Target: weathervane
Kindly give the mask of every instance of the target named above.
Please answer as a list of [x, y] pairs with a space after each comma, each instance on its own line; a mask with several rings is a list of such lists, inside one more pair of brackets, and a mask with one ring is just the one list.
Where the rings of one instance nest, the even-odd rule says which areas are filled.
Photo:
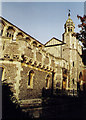
[[70, 16], [70, 9], [68, 9], [69, 13], [68, 12], [68, 16]]

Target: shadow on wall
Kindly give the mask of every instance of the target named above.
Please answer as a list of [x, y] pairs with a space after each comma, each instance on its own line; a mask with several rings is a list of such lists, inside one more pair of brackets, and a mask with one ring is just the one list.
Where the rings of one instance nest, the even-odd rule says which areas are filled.
[[13, 85], [9, 83], [9, 84], [5, 82], [7, 81], [5, 81], [3, 82], [2, 83], [2, 120], [11, 120], [15, 119], [16, 120], [17, 119], [22, 120], [26, 120], [28, 117], [30, 119], [28, 115], [26, 114], [28, 113], [22, 112], [22, 111], [19, 105], [19, 104], [14, 96], [12, 91], [11, 90], [11, 85]]
[[[42, 93], [42, 99], [43, 97], [42, 106], [42, 115], [38, 118], [36, 119], [44, 119], [42, 120], [46, 119], [47, 120], [52, 118], [52, 120], [55, 118], [62, 118], [63, 115], [63, 118], [71, 118], [69, 117], [73, 114], [78, 118], [82, 118], [82, 116], [80, 115], [85, 112], [86, 104], [86, 91], [82, 92], [84, 93], [84, 97], [81, 96], [79, 97], [66, 96], [68, 95], [64, 92], [64, 95], [63, 92], [64, 91], [58, 91], [56, 92], [60, 92], [62, 95], [58, 96], [58, 93], [54, 95], [53, 93], [52, 95], [52, 89], [47, 89], [43, 88]], [[31, 120], [34, 119], [29, 116], [29, 111], [27, 112], [23, 112], [19, 105], [19, 104], [15, 98], [12, 91], [11, 90], [11, 85], [13, 84], [9, 84], [4, 81], [3, 83], [2, 81], [2, 120], [11, 120], [15, 119], [16, 120], [16, 119], [23, 120], [27, 120], [27, 119]], [[85, 114], [84, 113], [83, 117], [86, 120]], [[82, 108], [82, 112], [81, 110]], [[79, 114], [80, 112], [81, 114]]]

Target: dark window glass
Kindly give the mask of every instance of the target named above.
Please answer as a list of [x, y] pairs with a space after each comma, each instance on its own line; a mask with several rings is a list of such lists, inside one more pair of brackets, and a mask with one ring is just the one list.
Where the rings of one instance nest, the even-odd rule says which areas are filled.
[[74, 79], [72, 80], [73, 82], [74, 85]]
[[4, 68], [0, 67], [0, 82], [2, 79], [3, 69]]
[[3, 32], [3, 30], [0, 30], [0, 36], [2, 36]]

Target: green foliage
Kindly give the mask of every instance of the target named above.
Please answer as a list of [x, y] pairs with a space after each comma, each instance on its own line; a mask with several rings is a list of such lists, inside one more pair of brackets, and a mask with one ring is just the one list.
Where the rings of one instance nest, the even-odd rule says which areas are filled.
[[82, 42], [83, 45], [86, 49], [86, 15], [85, 15], [82, 17], [78, 15], [77, 14], [78, 20], [79, 18], [81, 22], [82, 23], [77, 26], [82, 29], [80, 31], [79, 33], [74, 33], [73, 36], [76, 36], [77, 39]]

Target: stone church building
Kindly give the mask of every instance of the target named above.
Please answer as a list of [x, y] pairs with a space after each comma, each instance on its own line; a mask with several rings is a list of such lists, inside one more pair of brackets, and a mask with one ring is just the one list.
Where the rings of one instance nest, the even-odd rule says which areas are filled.
[[71, 96], [74, 91], [74, 95], [77, 95], [77, 90], [78, 88], [77, 83], [83, 84], [83, 78], [82, 80], [83, 73], [83, 69], [84, 65], [83, 65], [81, 56], [82, 54], [82, 47], [79, 43], [78, 39], [71, 35], [74, 33], [75, 26], [71, 18], [70, 19], [70, 14], [69, 12], [68, 18], [64, 26], [65, 31], [62, 36], [63, 36], [63, 40], [58, 40], [58, 39], [54, 37], [45, 44], [43, 44], [34, 38], [17, 27], [5, 19], [1, 17], [0, 18], [0, 78], [2, 81], [5, 80], [9, 83], [12, 83], [12, 90], [18, 101], [21, 101], [22, 105], [28, 103], [29, 103], [30, 100], [33, 101], [37, 99], [40, 103], [42, 95], [42, 91], [43, 89], [47, 90], [52, 89], [53, 92], [56, 92], [56, 89], [65, 90], [63, 91], [68, 91], [69, 96], [70, 94]]

